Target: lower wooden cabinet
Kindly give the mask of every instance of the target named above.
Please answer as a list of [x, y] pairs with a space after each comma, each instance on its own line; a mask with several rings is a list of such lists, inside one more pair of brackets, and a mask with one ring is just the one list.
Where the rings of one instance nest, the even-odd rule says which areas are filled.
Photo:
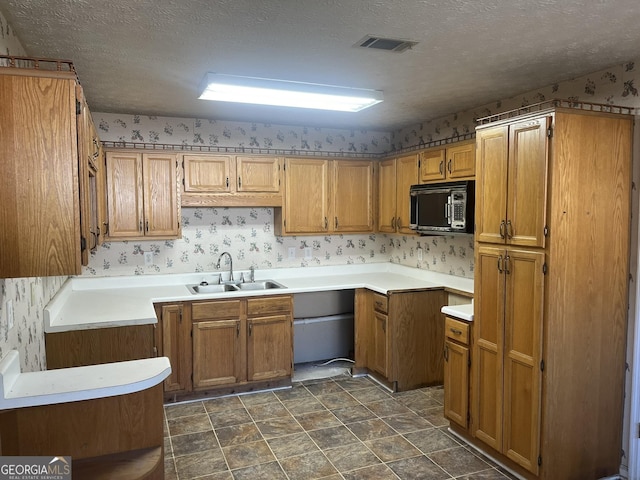
[[444, 416], [464, 428], [468, 428], [469, 418], [470, 353], [470, 333], [471, 329], [470, 324], [450, 317], [445, 317], [444, 372]]
[[355, 371], [367, 371], [386, 383], [397, 392], [429, 385], [442, 384], [444, 375], [443, 366], [442, 347], [444, 340], [444, 328], [443, 317], [440, 310], [446, 301], [446, 294], [442, 289], [436, 290], [393, 292], [384, 295], [365, 289], [357, 289], [356, 293], [355, 312], [355, 326], [356, 348]]
[[190, 310], [184, 308], [183, 303], [159, 304], [155, 306], [159, 329], [159, 355], [170, 358], [172, 373], [164, 380], [164, 389], [165, 393], [189, 392], [192, 388], [191, 375], [192, 362]]

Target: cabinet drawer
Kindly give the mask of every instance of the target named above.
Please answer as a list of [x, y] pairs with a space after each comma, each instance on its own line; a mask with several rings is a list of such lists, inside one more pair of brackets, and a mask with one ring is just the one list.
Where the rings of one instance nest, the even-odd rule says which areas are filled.
[[469, 324], [465, 322], [454, 319], [450, 317], [445, 317], [445, 335], [446, 337], [466, 345], [470, 344], [469, 343]]
[[377, 311], [384, 313], [388, 313], [388, 300], [387, 296], [381, 294], [375, 293], [373, 295], [373, 301], [374, 309]]
[[239, 318], [241, 313], [241, 304], [240, 300], [217, 300], [219, 301], [201, 302], [196, 302], [192, 303], [192, 321], [197, 321], [213, 319], [228, 319]]
[[281, 295], [283, 296], [267, 297], [256, 297], [247, 299], [247, 316], [251, 317], [256, 316], [260, 316], [265, 314], [286, 312], [289, 313], [292, 311], [292, 297], [289, 295]]

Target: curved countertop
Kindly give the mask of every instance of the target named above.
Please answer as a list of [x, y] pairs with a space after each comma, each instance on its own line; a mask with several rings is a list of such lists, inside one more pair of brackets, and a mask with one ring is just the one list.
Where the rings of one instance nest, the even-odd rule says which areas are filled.
[[[258, 270], [254, 271], [256, 280], [272, 279], [287, 287], [282, 289], [256, 290], [203, 294], [192, 294], [187, 287], [205, 280], [211, 281], [220, 272], [104, 277], [70, 277], [46, 307], [44, 313], [44, 332], [50, 333], [84, 329], [157, 323], [153, 303], [301, 293], [362, 288], [366, 288], [384, 294], [400, 291], [443, 288], [460, 293], [473, 294], [473, 279], [464, 278], [390, 263], [372, 263], [374, 264]], [[240, 279], [240, 272], [235, 272], [236, 277]]]

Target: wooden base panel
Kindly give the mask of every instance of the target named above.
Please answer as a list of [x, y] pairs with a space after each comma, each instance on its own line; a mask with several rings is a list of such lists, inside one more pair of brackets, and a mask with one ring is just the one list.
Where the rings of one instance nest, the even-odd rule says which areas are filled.
[[164, 480], [164, 457], [163, 446], [137, 450], [74, 461], [72, 460], [72, 474], [74, 479], [83, 480], [109, 480], [113, 479], [124, 480]]
[[291, 387], [292, 383], [291, 378], [287, 377], [282, 379], [263, 382], [255, 382], [224, 386], [191, 392], [165, 392], [164, 395], [165, 404], [193, 400], [204, 399], [210, 397], [215, 397], [227, 395], [257, 392], [280, 388]]

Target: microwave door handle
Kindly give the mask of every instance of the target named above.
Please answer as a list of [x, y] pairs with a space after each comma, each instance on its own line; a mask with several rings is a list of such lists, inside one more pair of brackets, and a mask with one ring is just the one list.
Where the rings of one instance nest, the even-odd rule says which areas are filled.
[[448, 197], [447, 206], [447, 216], [446, 214], [448, 226], [449, 225], [450, 227], [452, 223], [452, 213], [453, 209], [452, 198], [451, 196]]

